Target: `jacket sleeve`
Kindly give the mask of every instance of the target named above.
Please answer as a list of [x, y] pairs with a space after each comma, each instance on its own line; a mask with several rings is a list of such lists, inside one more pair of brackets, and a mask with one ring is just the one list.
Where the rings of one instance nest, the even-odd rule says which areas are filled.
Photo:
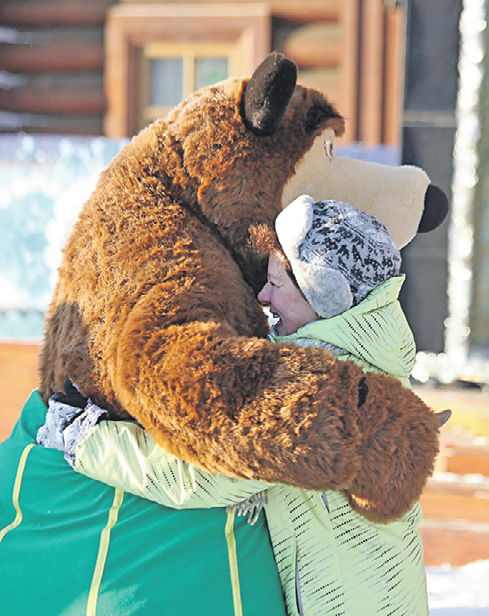
[[164, 451], [145, 430], [135, 423], [122, 421], [102, 421], [93, 428], [77, 446], [75, 452], [75, 470], [89, 477], [138, 496], [175, 509], [187, 509], [224, 507], [237, 504], [268, 488], [273, 485], [262, 481], [237, 479], [205, 471]]

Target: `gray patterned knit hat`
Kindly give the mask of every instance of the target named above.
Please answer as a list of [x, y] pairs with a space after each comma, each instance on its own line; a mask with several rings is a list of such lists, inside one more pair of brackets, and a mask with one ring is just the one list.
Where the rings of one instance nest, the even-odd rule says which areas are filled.
[[347, 204], [329, 200], [316, 202], [309, 196], [303, 195], [286, 207], [277, 217], [275, 225], [278, 239], [289, 261], [298, 285], [313, 308], [322, 318], [329, 318], [339, 314], [362, 301], [373, 289], [399, 273], [401, 261], [400, 253], [393, 238], [384, 225], [374, 217]]

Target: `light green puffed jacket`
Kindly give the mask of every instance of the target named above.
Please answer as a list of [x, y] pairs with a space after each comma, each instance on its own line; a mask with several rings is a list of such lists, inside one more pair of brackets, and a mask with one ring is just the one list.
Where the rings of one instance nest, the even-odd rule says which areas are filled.
[[[424, 616], [429, 615], [422, 542], [418, 529], [423, 515], [419, 503], [400, 520], [386, 525], [373, 524], [352, 510], [340, 491], [317, 492], [255, 481], [237, 480], [205, 472], [162, 451], [140, 426], [129, 422], [102, 422], [76, 447], [76, 471], [172, 508], [203, 508], [234, 505], [265, 489], [268, 499], [266, 515], [275, 557], [289, 616], [369, 616], [373, 615]], [[405, 276], [399, 276], [389, 280], [370, 293], [364, 301], [339, 316], [310, 323], [291, 336], [279, 337], [272, 331], [269, 338], [275, 342], [292, 342], [301, 346], [323, 346], [342, 359], [356, 361], [366, 370], [381, 371], [397, 377], [407, 386], [415, 357], [414, 339], [397, 298]]]

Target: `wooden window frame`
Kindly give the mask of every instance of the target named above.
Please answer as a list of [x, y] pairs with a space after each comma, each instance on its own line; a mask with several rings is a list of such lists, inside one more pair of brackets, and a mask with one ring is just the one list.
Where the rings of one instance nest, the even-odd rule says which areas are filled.
[[270, 51], [271, 39], [271, 11], [268, 4], [155, 4], [126, 4], [113, 6], [108, 13], [105, 36], [106, 56], [105, 81], [105, 93], [107, 100], [107, 110], [103, 128], [107, 137], [120, 138], [134, 135], [139, 127], [138, 111], [141, 103], [141, 97], [138, 76], [140, 71], [141, 51], [145, 45], [161, 43], [178, 45], [187, 42], [189, 46], [206, 43], [225, 44], [235, 47], [235, 58], [229, 65], [230, 76], [251, 75], [256, 67]]
[[228, 76], [238, 75], [240, 67], [240, 51], [238, 45], [233, 42], [208, 42], [184, 43], [152, 42], [145, 45], [141, 50], [138, 119], [138, 129], [142, 128], [149, 122], [168, 113], [170, 107], [158, 106], [152, 106], [148, 100], [150, 87], [150, 61], [154, 59], [174, 57], [180, 57], [183, 61], [183, 98], [187, 97], [194, 91], [195, 77], [195, 63], [196, 59], [217, 57], [226, 59], [228, 63]]

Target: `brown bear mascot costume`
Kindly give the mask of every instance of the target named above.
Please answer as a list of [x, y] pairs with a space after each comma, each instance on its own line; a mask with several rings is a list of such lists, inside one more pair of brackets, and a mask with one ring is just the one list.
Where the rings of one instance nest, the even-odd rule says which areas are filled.
[[[249, 226], [257, 222], [272, 225], [286, 195], [293, 195], [311, 162], [307, 155], [344, 132], [344, 120], [320, 93], [296, 85], [296, 66], [278, 54], [270, 55], [250, 79], [231, 79], [193, 94], [166, 117], [143, 130], [108, 166], [82, 211], [65, 248], [54, 297], [48, 312], [40, 362], [40, 388], [32, 394], [12, 435], [0, 448], [3, 477], [0, 487], [0, 552], [3, 614], [22, 616], [26, 614], [232, 614], [228, 561], [221, 545], [222, 510], [174, 512], [78, 475], [64, 461], [61, 452], [34, 445], [37, 431], [44, 421], [47, 400], [69, 378], [99, 406], [109, 409], [112, 418], [135, 418], [167, 452], [207, 470], [233, 477], [284, 483], [314, 490], [343, 489], [356, 510], [373, 522], [386, 522], [401, 517], [419, 497], [431, 472], [438, 449], [438, 420], [419, 398], [390, 377], [363, 372], [353, 363], [334, 360], [328, 351], [267, 342], [268, 322], [255, 296], [266, 278], [266, 263], [249, 249]], [[236, 541], [242, 543], [240, 566], [244, 614], [285, 614], [265, 526], [252, 533], [244, 525], [236, 528]], [[415, 223], [425, 232], [437, 226], [446, 214], [445, 196], [428, 182], [423, 188], [424, 208]]]

